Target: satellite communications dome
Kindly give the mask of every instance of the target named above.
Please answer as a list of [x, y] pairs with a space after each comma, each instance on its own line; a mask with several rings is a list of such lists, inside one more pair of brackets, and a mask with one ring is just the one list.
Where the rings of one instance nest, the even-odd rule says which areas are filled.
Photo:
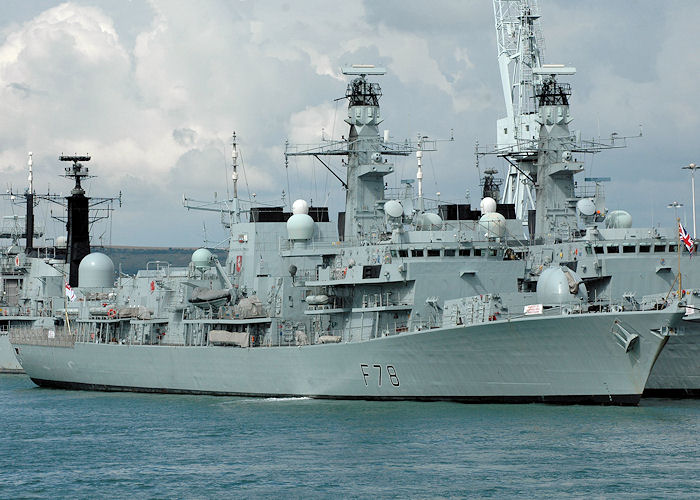
[[[502, 214], [495, 212], [486, 212], [479, 220], [479, 224], [481, 228], [486, 230], [486, 236], [489, 238], [501, 238], [505, 233], [506, 225], [505, 218]], [[491, 199], [490, 197], [485, 199]]]
[[80, 262], [78, 272], [80, 288], [110, 288], [114, 286], [114, 265], [110, 257], [102, 253], [97, 252], [93, 252], [84, 257]]
[[481, 200], [480, 205], [480, 209], [482, 214], [492, 213], [496, 212], [497, 204], [493, 198], [489, 197], [486, 197]]
[[426, 212], [418, 215], [416, 219], [416, 223], [417, 229], [422, 230], [429, 230], [435, 228], [439, 228], [443, 224], [443, 220], [438, 214], [430, 213]]
[[194, 265], [196, 269], [203, 270], [211, 268], [211, 262], [212, 254], [207, 248], [201, 248], [194, 251], [191, 258], [191, 261]]
[[311, 239], [313, 235], [315, 224], [313, 220], [309, 215], [301, 213], [294, 213], [287, 221], [287, 225], [288, 239], [296, 241], [302, 241]]
[[632, 216], [627, 212], [623, 210], [615, 210], [608, 213], [606, 217], [605, 224], [607, 228], [632, 228]]
[[299, 200], [294, 201], [292, 205], [292, 210], [293, 214], [308, 214], [309, 208], [308, 204], [305, 200], [301, 199], [297, 199]]

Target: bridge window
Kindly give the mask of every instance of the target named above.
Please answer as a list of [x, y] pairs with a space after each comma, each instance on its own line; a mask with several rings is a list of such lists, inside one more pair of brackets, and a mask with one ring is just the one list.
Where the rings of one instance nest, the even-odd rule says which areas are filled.
[[381, 265], [364, 265], [363, 268], [363, 272], [362, 279], [372, 279], [379, 278], [381, 269]]

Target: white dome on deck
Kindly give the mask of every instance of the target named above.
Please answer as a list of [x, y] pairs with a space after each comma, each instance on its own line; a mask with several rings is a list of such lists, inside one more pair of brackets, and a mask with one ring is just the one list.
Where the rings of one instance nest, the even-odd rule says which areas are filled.
[[312, 238], [314, 231], [315, 224], [312, 218], [306, 214], [299, 213], [291, 216], [287, 221], [288, 239], [298, 241], [308, 240]]
[[111, 259], [107, 255], [97, 252], [93, 252], [84, 257], [79, 264], [79, 288], [110, 288], [114, 286], [114, 265]]
[[417, 229], [422, 230], [438, 229], [441, 227], [443, 222], [441, 217], [437, 214], [427, 212], [420, 214], [416, 217], [416, 225]]
[[492, 213], [496, 211], [497, 205], [496, 201], [490, 197], [486, 197], [481, 200], [480, 205], [480, 209], [482, 214]]
[[632, 228], [632, 216], [627, 212], [623, 210], [615, 210], [608, 213], [605, 220], [605, 226], [608, 228]]
[[194, 265], [197, 269], [207, 269], [211, 268], [211, 262], [212, 254], [207, 248], [202, 248], [195, 250], [192, 255], [191, 260]]
[[302, 199], [297, 199], [299, 200], [294, 201], [292, 205], [292, 210], [293, 214], [308, 214], [309, 207], [307, 202], [306, 201]]
[[489, 238], [501, 238], [505, 233], [506, 225], [505, 218], [503, 215], [496, 212], [488, 212], [481, 216], [479, 220], [479, 224], [481, 228], [486, 230], [486, 236]]

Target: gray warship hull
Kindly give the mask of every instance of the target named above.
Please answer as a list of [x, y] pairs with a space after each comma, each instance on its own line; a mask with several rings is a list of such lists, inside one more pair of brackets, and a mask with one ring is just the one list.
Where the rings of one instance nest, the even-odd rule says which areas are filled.
[[691, 321], [691, 325], [680, 329], [677, 335], [670, 336], [668, 341], [654, 367], [648, 381], [643, 396], [660, 397], [700, 397], [700, 325]]
[[[298, 396], [318, 398], [384, 400], [450, 400], [468, 402], [539, 402], [593, 404], [637, 404], [651, 369], [668, 337], [663, 332], [665, 327], [679, 321], [680, 313], [651, 311], [619, 314], [603, 314], [496, 321], [479, 325], [441, 328], [380, 338], [359, 342], [291, 347], [254, 347], [131, 345], [72, 342], [28, 336], [13, 339], [25, 372], [40, 386], [76, 389], [276, 397]], [[622, 345], [614, 325], [623, 325], [625, 330], [639, 336], [632, 345]], [[659, 331], [649, 330], [650, 325], [659, 325]]]
[[[207, 249], [196, 250], [187, 269], [156, 261], [133, 276], [122, 275], [114, 283], [114, 264], [105, 254], [93, 253], [44, 271], [57, 275], [43, 281], [42, 304], [28, 303], [37, 310], [50, 306], [32, 325], [13, 328], [10, 339], [25, 371], [38, 385], [66, 388], [255, 396], [372, 399], [635, 404], [640, 398], [652, 368], [669, 336], [681, 330], [684, 296], [648, 296], [637, 286], [638, 295], [611, 288], [613, 267], [636, 251], [661, 259], [654, 275], [663, 281], [672, 277], [672, 268], [665, 260], [679, 249], [667, 241], [630, 246], [591, 226], [582, 241], [559, 226], [578, 227], [573, 207], [573, 175], [584, 169], [570, 154], [567, 89], [550, 79], [540, 98], [540, 144], [536, 163], [541, 189], [533, 238], [516, 237], [523, 227], [520, 220], [495, 212], [485, 195], [482, 213], [475, 214], [466, 206], [438, 206], [427, 212], [422, 186], [421, 154], [432, 149], [421, 137], [416, 145], [379, 139], [381, 87], [365, 76], [385, 74], [383, 69], [363, 65], [343, 69], [344, 74], [356, 76], [347, 87], [349, 132], [347, 138], [284, 153], [288, 156], [344, 156], [347, 173], [345, 210], [332, 222], [327, 207], [311, 207], [302, 199], [276, 207], [251, 203], [245, 211], [237, 194], [237, 154], [235, 133], [232, 144], [233, 198], [217, 208], [230, 231], [228, 259], [223, 264]], [[416, 153], [418, 194], [415, 198], [411, 181], [390, 200], [384, 178], [395, 171], [388, 158]], [[77, 193], [83, 166], [74, 164]], [[643, 268], [638, 279], [650, 279], [649, 268]], [[64, 294], [63, 276], [71, 276]]]
[[24, 371], [15, 356], [14, 351], [9, 341], [8, 333], [5, 331], [0, 333], [0, 373], [21, 373]]

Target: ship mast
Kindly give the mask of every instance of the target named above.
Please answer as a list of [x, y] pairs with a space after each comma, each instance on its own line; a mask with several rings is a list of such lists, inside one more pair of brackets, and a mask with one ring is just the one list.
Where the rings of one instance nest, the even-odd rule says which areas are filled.
[[[346, 190], [345, 219], [341, 229], [341, 239], [355, 243], [371, 240], [373, 234], [377, 234], [384, 225], [384, 177], [394, 172], [394, 165], [385, 158], [392, 155], [405, 156], [417, 151], [416, 147], [408, 142], [400, 144], [388, 142], [388, 137], [381, 139], [377, 126], [383, 121], [380, 114], [379, 99], [382, 93], [379, 84], [367, 81], [366, 77], [384, 75], [387, 70], [370, 65], [353, 65], [341, 68], [342, 74], [356, 77], [348, 85], [345, 97], [348, 99], [348, 114], [345, 121], [350, 127], [347, 138], [339, 141], [325, 141], [319, 146], [304, 146], [303, 150], [287, 145], [285, 156], [313, 156], [338, 179]], [[346, 166], [347, 170], [346, 181], [341, 180], [319, 156], [347, 156]], [[423, 140], [422, 151], [428, 151], [426, 144]]]
[[423, 190], [423, 185], [422, 158], [423, 154], [422, 147], [423, 146], [421, 137], [418, 141], [418, 150], [416, 151], [417, 165], [417, 174], [416, 174], [418, 194], [418, 204], [419, 212], [422, 213], [425, 211], [424, 205]]
[[574, 191], [574, 175], [583, 171], [583, 164], [573, 157], [572, 151], [585, 152], [585, 149], [578, 149], [572, 140], [569, 124], [572, 120], [569, 111], [570, 84], [558, 82], [556, 77], [575, 74], [575, 68], [559, 67], [547, 68], [548, 74], [541, 74], [542, 84], [537, 86], [538, 120], [540, 124], [536, 168], [536, 217], [535, 236], [563, 240], [570, 238], [572, 230], [577, 229], [576, 198]]
[[28, 190], [25, 195], [26, 201], [26, 209], [25, 230], [26, 244], [25, 251], [26, 255], [31, 255], [34, 249], [34, 199], [33, 176], [33, 152], [28, 152], [28, 161], [27, 161], [29, 173], [28, 176]]
[[72, 163], [65, 168], [65, 177], [74, 179], [75, 185], [71, 192], [71, 196], [67, 197], [67, 218], [68, 250], [67, 261], [69, 265], [69, 284], [73, 287], [79, 286], [78, 279], [78, 271], [81, 260], [90, 253], [89, 226], [89, 211], [90, 199], [85, 196], [85, 192], [81, 185], [81, 180], [89, 178], [89, 169], [80, 163], [90, 161], [91, 156], [71, 156], [61, 155], [58, 160]]
[[376, 229], [377, 204], [384, 199], [384, 176], [393, 172], [393, 165], [385, 163], [381, 154], [382, 146], [379, 136], [378, 125], [383, 121], [380, 114], [379, 100], [382, 94], [379, 84], [366, 81], [368, 75], [385, 75], [385, 69], [367, 65], [355, 65], [341, 69], [344, 75], [357, 77], [348, 84], [346, 95], [348, 102], [348, 116], [345, 120], [350, 126], [348, 138], [347, 189], [346, 195], [345, 238], [350, 241], [365, 239], [366, 235]]
[[537, 0], [493, 0], [498, 49], [498, 59], [507, 116], [497, 121], [497, 150], [501, 153], [509, 153], [517, 158], [510, 164], [500, 202], [507, 204], [514, 204], [516, 217], [524, 221], [528, 219], [528, 211], [535, 208], [534, 187], [534, 176], [536, 169], [532, 153], [536, 148], [539, 131], [537, 120], [535, 97], [535, 87], [541, 83], [536, 70], [542, 67], [542, 56], [544, 41], [539, 21], [539, 12]]
[[237, 133], [233, 132], [232, 141], [232, 170], [233, 192], [233, 205], [232, 210], [234, 217], [234, 223], [241, 223], [240, 214], [240, 208], [237, 189], [238, 176], [237, 167], [238, 152], [237, 149], [236, 134]]

